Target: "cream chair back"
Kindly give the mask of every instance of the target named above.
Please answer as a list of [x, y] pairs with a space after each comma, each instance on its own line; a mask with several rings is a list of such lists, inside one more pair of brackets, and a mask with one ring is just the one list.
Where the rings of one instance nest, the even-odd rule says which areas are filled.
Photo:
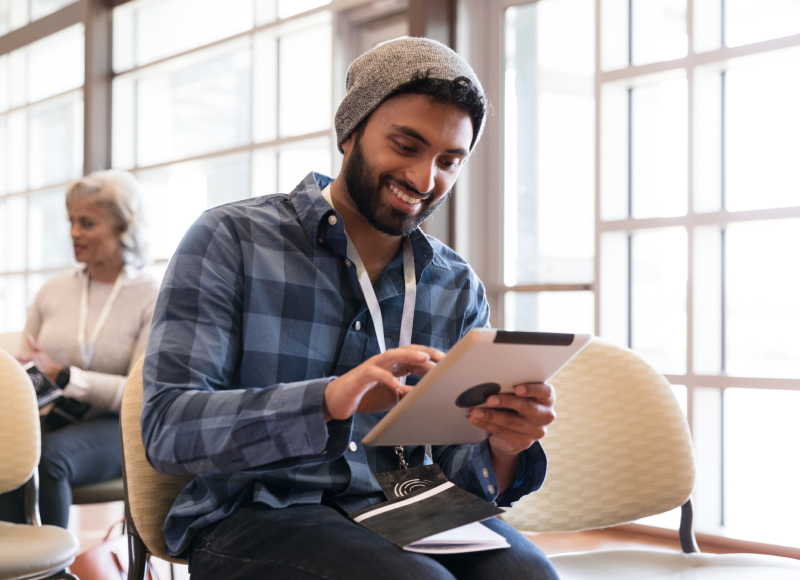
[[27, 373], [13, 356], [0, 348], [0, 493], [11, 491], [23, 485], [33, 474], [38, 464], [41, 450], [41, 438], [37, 399], [33, 386]]
[[18, 354], [19, 349], [22, 336], [22, 332], [9, 332], [7, 333], [0, 333], [0, 349], [4, 350], [13, 355]]
[[120, 416], [124, 468], [125, 488], [131, 527], [135, 533], [144, 543], [149, 553], [159, 558], [176, 563], [187, 563], [183, 560], [168, 557], [162, 529], [166, 518], [176, 497], [194, 479], [193, 475], [164, 475], [155, 471], [147, 461], [143, 444], [140, 424], [143, 384], [142, 373], [143, 357], [134, 367], [128, 378], [123, 395]]
[[695, 478], [694, 458], [688, 424], [665, 378], [631, 350], [594, 337], [590, 344], [552, 380], [557, 396], [556, 409], [557, 417], [542, 442], [548, 458], [548, 470], [542, 490], [523, 498], [503, 518], [520, 530], [541, 532], [586, 530], [620, 524], [667, 511], [684, 504], [692, 492]]

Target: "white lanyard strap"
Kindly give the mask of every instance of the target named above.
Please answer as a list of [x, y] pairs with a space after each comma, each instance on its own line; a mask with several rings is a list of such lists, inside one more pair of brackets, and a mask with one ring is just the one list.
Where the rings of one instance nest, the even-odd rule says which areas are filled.
[[111, 310], [122, 288], [124, 280], [124, 269], [120, 272], [97, 320], [88, 343], [87, 344], [86, 337], [88, 314], [88, 305], [90, 276], [87, 268], [84, 277], [84, 281], [80, 306], [80, 312], [78, 332], [78, 339], [79, 347], [84, 366], [84, 370], [88, 370], [94, 355], [97, 340], [107, 320]]
[[[399, 346], [405, 346], [411, 344], [411, 340], [416, 297], [416, 276], [413, 250], [409, 235], [403, 239], [403, 261], [405, 285], [405, 297], [400, 329]], [[384, 331], [380, 307], [367, 271], [358, 253], [349, 236], [347, 236], [347, 249], [348, 255], [356, 267], [357, 276], [371, 315], [381, 353], [386, 351]], [[330, 191], [330, 184], [322, 192], [323, 198], [333, 207]]]

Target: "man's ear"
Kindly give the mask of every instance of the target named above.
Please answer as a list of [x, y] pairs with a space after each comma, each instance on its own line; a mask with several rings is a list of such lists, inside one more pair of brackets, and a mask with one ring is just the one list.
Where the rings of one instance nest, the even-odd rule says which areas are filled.
[[352, 131], [342, 143], [341, 145], [345, 158], [349, 155], [352, 150], [355, 141], [355, 137], [357, 129]]

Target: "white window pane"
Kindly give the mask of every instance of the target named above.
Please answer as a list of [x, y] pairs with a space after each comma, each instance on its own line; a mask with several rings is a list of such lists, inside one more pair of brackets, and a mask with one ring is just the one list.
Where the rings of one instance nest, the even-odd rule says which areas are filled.
[[694, 161], [693, 168], [693, 195], [694, 211], [698, 213], [715, 212], [721, 210], [722, 196], [722, 76], [717, 65], [707, 68], [699, 67], [695, 69], [693, 86], [694, 102], [693, 121], [694, 125], [693, 148]]
[[83, 101], [80, 94], [72, 94], [68, 98], [49, 101], [29, 110], [29, 185], [31, 189], [64, 182], [77, 178], [82, 174], [83, 154]]
[[8, 55], [0, 56], [0, 112], [5, 112], [10, 106], [10, 94], [9, 90], [10, 80], [10, 72], [8, 62]]
[[601, 23], [601, 68], [605, 71], [625, 68], [629, 63], [629, 0], [602, 0], [601, 5], [602, 14]]
[[724, 393], [724, 431], [725, 531], [728, 536], [754, 541], [800, 547], [800, 532], [796, 524], [800, 517], [800, 502], [797, 492], [800, 481], [800, 463], [796, 462], [797, 443], [800, 439], [800, 423], [796, 420], [800, 409], [800, 392], [753, 389], [726, 389]]
[[55, 12], [64, 7], [75, 2], [77, 0], [30, 0], [30, 6], [31, 20], [36, 20]]
[[800, 205], [800, 174], [797, 170], [797, 161], [800, 157], [800, 141], [796, 138], [800, 131], [800, 109], [797, 105], [800, 99], [800, 58], [795, 57], [728, 70], [726, 74], [726, 179], [725, 200], [727, 209], [732, 211], [794, 205]]
[[720, 372], [722, 365], [722, 234], [719, 227], [715, 226], [695, 227], [694, 234], [693, 296], [693, 323], [694, 373], [699, 374], [716, 374]]
[[188, 228], [205, 209], [239, 199], [250, 197], [250, 170], [248, 156], [244, 154], [177, 164], [156, 169], [138, 172], [137, 177], [141, 183], [149, 257], [155, 260], [166, 260], [170, 258]]
[[[332, 86], [331, 75], [332, 58], [331, 53], [331, 29], [329, 25], [322, 25], [281, 36], [278, 41], [279, 74], [278, 121], [279, 135], [283, 137], [310, 133], [327, 129], [331, 126], [332, 114], [331, 90]], [[309, 83], [309, 78], [314, 78], [313, 83]]]
[[331, 148], [329, 138], [305, 141], [282, 147], [277, 154], [278, 182], [278, 193], [289, 193], [299, 184], [302, 179], [312, 171], [331, 176]]
[[253, 0], [168, 0], [154, 3], [145, 3], [136, 8], [135, 27], [136, 64], [140, 65], [148, 63], [249, 30], [253, 25]]
[[800, 33], [800, 0], [725, 0], [725, 40], [727, 46], [736, 46]]
[[507, 330], [594, 334], [594, 292], [585, 292], [548, 292], [530, 293], [506, 292], [504, 300], [505, 317], [504, 326]]
[[138, 81], [137, 100], [137, 165], [141, 167], [162, 162], [244, 145], [250, 142], [250, 80], [251, 54], [248, 46], [239, 47], [237, 42], [236, 48], [217, 51], [169, 64], [169, 67], [151, 72]]
[[277, 0], [278, 4], [277, 10], [278, 18], [286, 18], [330, 3], [331, 0]]
[[4, 255], [0, 262], [6, 272], [19, 272], [25, 270], [25, 253], [27, 201], [25, 195], [16, 195], [5, 199], [4, 220], [0, 229], [0, 234], [4, 239], [2, 246]]
[[687, 154], [688, 148], [687, 103], [687, 79], [673, 79], [660, 83], [634, 88], [631, 96], [632, 144], [632, 212], [634, 218], [664, 217], [684, 215], [687, 210]]
[[6, 128], [7, 178], [6, 176], [7, 192], [17, 192], [27, 190], [27, 177], [26, 173], [28, 141], [28, 120], [26, 110], [17, 110], [8, 114], [6, 118], [7, 122]]
[[600, 244], [600, 326], [598, 335], [617, 344], [627, 346], [629, 342], [629, 317], [628, 313], [629, 297], [628, 284], [629, 272], [629, 241], [627, 232], [608, 232], [602, 234]]
[[112, 86], [112, 167], [122, 169], [133, 169], [136, 165], [135, 147], [136, 141], [136, 116], [134, 112], [136, 108], [136, 100], [137, 80], [131, 75], [124, 75], [114, 78]]
[[28, 66], [27, 61], [27, 49], [21, 49], [12, 52], [8, 55], [9, 83], [9, 93], [10, 107], [18, 107], [27, 103], [27, 85], [26, 78]]
[[728, 373], [741, 376], [763, 376], [800, 378], [800, 336], [796, 330], [800, 325], [800, 303], [797, 299], [797, 290], [800, 284], [800, 220], [779, 220], [730, 225], [726, 233], [726, 367]]
[[0, 114], [0, 196], [4, 195], [7, 191], [8, 187], [8, 173], [7, 169], [8, 153], [8, 143], [7, 136], [6, 117]]
[[[505, 138], [505, 280], [508, 285], [550, 282], [589, 282], [593, 279], [594, 235], [594, 169], [593, 22], [593, 3], [588, 0], [543, 0], [539, 3], [508, 9], [506, 13]], [[564, 50], [565, 42], [571, 46], [571, 52]]]
[[55, 191], [37, 194], [29, 196], [28, 217], [28, 269], [33, 270], [66, 267], [73, 263], [74, 256], [70, 234], [70, 230], [65, 203], [65, 191], [60, 189]]
[[26, 314], [26, 303], [25, 280], [24, 275], [15, 275], [13, 276], [0, 276], [0, 332], [18, 332], [24, 329]]
[[29, 13], [28, 0], [0, 0], [0, 35], [3, 35], [11, 31], [26, 25], [29, 21]]
[[669, 60], [686, 56], [688, 48], [688, 41], [686, 29], [686, 0], [633, 0], [632, 5], [633, 39], [633, 64], [638, 65], [653, 62]]
[[600, 219], [606, 221], [626, 219], [629, 214], [629, 174], [628, 87], [619, 84], [607, 83], [602, 86], [600, 148], [601, 177], [600, 186], [601, 204]]
[[27, 101], [32, 102], [82, 86], [84, 82], [84, 35], [83, 24], [77, 24], [31, 45], [28, 49]]
[[660, 230], [642, 231], [633, 234], [632, 247], [631, 312], [632, 316], [631, 333], [631, 347], [661, 372], [667, 374], [681, 374], [686, 372], [686, 295], [687, 273], [687, 240], [686, 231], [680, 227]]

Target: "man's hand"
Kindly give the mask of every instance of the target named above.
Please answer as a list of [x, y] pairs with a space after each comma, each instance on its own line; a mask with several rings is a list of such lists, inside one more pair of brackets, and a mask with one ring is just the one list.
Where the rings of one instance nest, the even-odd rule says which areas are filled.
[[23, 364], [32, 361], [46, 375], [54, 382], [63, 368], [52, 360], [46, 353], [39, 348], [33, 337], [29, 335], [27, 339], [31, 352], [29, 355], [20, 356], [16, 357], [19, 362]]
[[380, 412], [390, 409], [414, 387], [400, 385], [398, 378], [411, 374], [422, 377], [433, 368], [445, 354], [434, 348], [416, 345], [409, 345], [389, 350], [382, 354], [376, 355], [329, 383], [324, 391], [324, 414], [326, 422], [332, 419], [344, 420], [359, 412]]
[[[493, 395], [487, 399], [488, 408], [478, 408], [471, 410], [469, 418], [470, 422], [490, 433], [489, 441], [492, 461], [500, 492], [504, 491], [513, 481], [518, 466], [520, 453], [545, 436], [548, 425], [554, 421], [556, 415], [554, 408], [556, 397], [552, 386], [545, 383], [532, 383], [515, 386], [514, 394]], [[510, 413], [503, 409], [514, 411]]]

